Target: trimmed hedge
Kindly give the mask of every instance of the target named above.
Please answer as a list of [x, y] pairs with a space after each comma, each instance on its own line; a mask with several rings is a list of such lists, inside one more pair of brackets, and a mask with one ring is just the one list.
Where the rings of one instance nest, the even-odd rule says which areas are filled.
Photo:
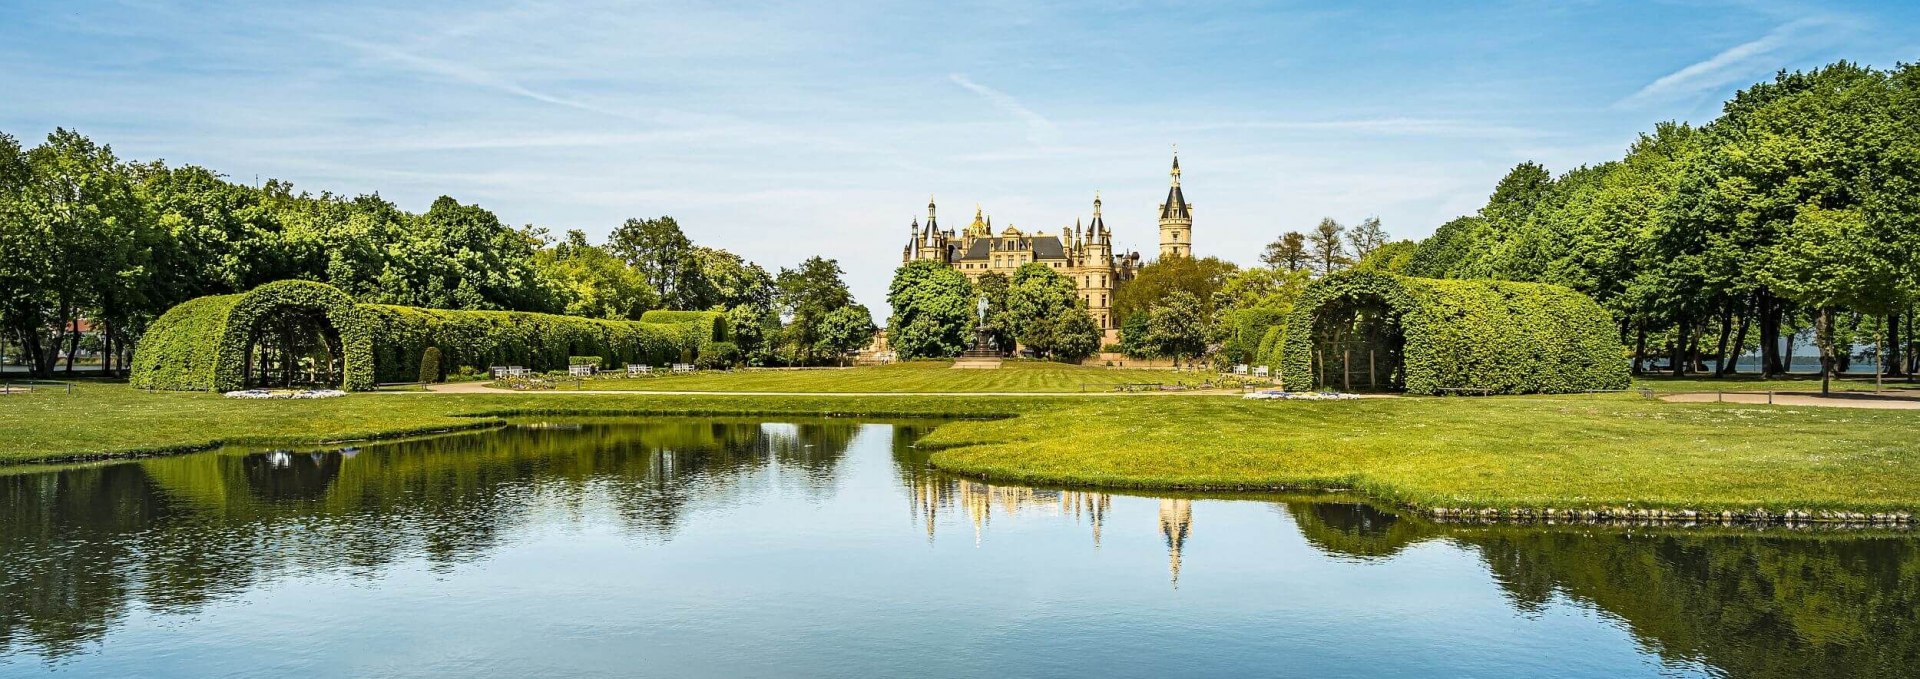
[[130, 371], [130, 384], [136, 388], [205, 391], [214, 390], [214, 367], [218, 360], [219, 346], [217, 339], [224, 331], [230, 312], [242, 295], [233, 294], [195, 298], [177, 305], [167, 311], [151, 325], [138, 342]]
[[428, 346], [423, 352], [419, 368], [418, 378], [421, 383], [433, 383], [441, 381], [441, 355], [439, 349], [433, 346]]
[[130, 377], [133, 386], [149, 389], [231, 391], [245, 388], [246, 368], [256, 323], [271, 313], [289, 309], [307, 311], [319, 315], [333, 331], [327, 343], [338, 352], [342, 363], [341, 387], [348, 390], [371, 390], [375, 386], [371, 344], [372, 338], [353, 300], [332, 286], [306, 281], [288, 280], [265, 284], [246, 293], [196, 298], [169, 309], [143, 336], [137, 348]]
[[1627, 388], [1629, 382], [1628, 367], [1610, 315], [1588, 297], [1570, 289], [1554, 285], [1483, 280], [1449, 280], [1417, 278], [1381, 273], [1349, 272], [1324, 277], [1309, 285], [1286, 324], [1281, 360], [1284, 383], [1296, 391], [1313, 384], [1314, 327], [1321, 316], [1345, 303], [1368, 297], [1376, 298], [1397, 314], [1404, 337], [1405, 388], [1409, 393], [1434, 394], [1453, 389], [1483, 389], [1495, 393], [1559, 393]]
[[520, 365], [536, 371], [566, 370], [574, 357], [596, 356], [604, 366], [639, 363], [662, 366], [697, 354], [702, 343], [690, 338], [709, 332], [689, 323], [672, 324], [605, 320], [525, 312], [440, 310], [377, 304], [360, 305], [374, 335], [374, 361], [380, 381], [402, 381], [407, 357], [417, 356], [429, 345], [439, 347], [444, 365], [484, 368], [499, 365]]
[[738, 354], [730, 348], [724, 316], [716, 312], [647, 312], [654, 321], [614, 321], [525, 312], [459, 311], [358, 303], [332, 286], [305, 281], [278, 281], [242, 294], [205, 297], [183, 302], [161, 316], [141, 339], [132, 365], [131, 384], [148, 389], [227, 391], [244, 388], [246, 362], [254, 323], [271, 313], [291, 308], [318, 313], [336, 333], [343, 365], [342, 388], [350, 390], [372, 390], [378, 382], [410, 382], [423, 378], [428, 348], [438, 351], [437, 375], [462, 366], [522, 365], [538, 371], [565, 370], [573, 356], [594, 356], [607, 366], [631, 363], [658, 365], [696, 359], [712, 346], [716, 354], [708, 363]]
[[697, 343], [731, 341], [730, 328], [724, 312], [710, 311], [650, 310], [643, 313], [638, 322], [654, 324], [690, 324], [702, 331]]

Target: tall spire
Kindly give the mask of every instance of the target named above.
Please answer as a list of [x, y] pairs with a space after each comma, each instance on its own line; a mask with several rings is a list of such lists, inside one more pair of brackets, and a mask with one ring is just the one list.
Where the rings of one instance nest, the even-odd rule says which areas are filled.
[[1099, 191], [1096, 191], [1096, 196], [1093, 203], [1093, 215], [1092, 220], [1088, 226], [1088, 234], [1090, 241], [1094, 234], [1103, 233], [1107, 230], [1102, 214], [1102, 202]]
[[1170, 172], [1171, 178], [1169, 191], [1166, 201], [1160, 205], [1159, 228], [1161, 257], [1191, 257], [1192, 227], [1191, 205], [1186, 202], [1180, 181], [1181, 175], [1176, 146]]
[[937, 231], [936, 208], [933, 195], [930, 193], [929, 202], [927, 206], [928, 212], [928, 218], [925, 225], [927, 234], [930, 236]]

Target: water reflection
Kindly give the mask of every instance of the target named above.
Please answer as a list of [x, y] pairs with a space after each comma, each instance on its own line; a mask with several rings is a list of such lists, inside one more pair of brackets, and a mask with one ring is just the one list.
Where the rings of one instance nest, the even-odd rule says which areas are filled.
[[[192, 614], [288, 577], [341, 571], [363, 580], [380, 580], [404, 562], [420, 561], [437, 574], [511, 550], [539, 526], [604, 522], [657, 557], [683, 537], [709, 531], [738, 542], [743, 559], [768, 530], [799, 531], [794, 549], [830, 552], [838, 567], [883, 573], [914, 556], [855, 514], [818, 509], [833, 501], [901, 517], [890, 497], [906, 501], [907, 535], [940, 554], [909, 587], [924, 589], [982, 574], [955, 559], [996, 546], [1003, 530], [1020, 556], [1090, 569], [1108, 541], [1128, 550], [1147, 537], [1164, 553], [1164, 589], [1171, 597], [1227, 588], [1271, 610], [1297, 604], [1298, 598], [1262, 598], [1304, 576], [1300, 564], [1323, 563], [1326, 577], [1438, 554], [1471, 561], [1511, 611], [1537, 618], [1571, 606], [1603, 613], [1667, 667], [1701, 667], [1733, 677], [1903, 676], [1920, 662], [1920, 542], [1904, 536], [1826, 536], [1743, 531], [1646, 533], [1623, 529], [1436, 525], [1358, 501], [1326, 496], [1145, 496], [990, 484], [928, 470], [926, 452], [912, 446], [930, 423], [863, 424], [831, 419], [774, 424], [728, 419], [538, 422], [493, 432], [378, 444], [340, 451], [232, 451], [0, 476], [0, 669], [13, 657], [83, 657], [110, 643], [115, 630], [144, 612]], [[777, 525], [723, 527], [698, 520], [751, 507], [771, 508]], [[1123, 615], [1136, 594], [1112, 573], [1088, 583]], [[1250, 553], [1273, 559], [1268, 569], [1213, 569]], [[876, 575], [870, 584], [883, 600], [911, 595]], [[1471, 592], [1471, 581], [1445, 581], [1431, 586]], [[876, 610], [822, 610], [854, 620]], [[849, 606], [831, 595], [801, 606]], [[937, 539], [944, 531], [964, 536], [952, 546]], [[1228, 632], [1199, 630], [1199, 643]], [[1243, 624], [1219, 610], [1219, 624]], [[1248, 523], [1248, 507], [1268, 518]]]

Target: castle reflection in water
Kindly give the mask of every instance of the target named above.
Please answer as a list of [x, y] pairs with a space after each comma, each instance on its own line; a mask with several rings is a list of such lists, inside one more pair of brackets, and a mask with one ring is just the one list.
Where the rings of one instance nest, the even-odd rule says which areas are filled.
[[[914, 520], [923, 526], [929, 541], [934, 540], [942, 513], [961, 512], [972, 527], [975, 543], [980, 543], [996, 512], [1008, 516], [1027, 514], [1054, 517], [1069, 517], [1088, 526], [1093, 548], [1098, 548], [1110, 513], [1112, 496], [1107, 493], [1012, 486], [999, 486], [977, 481], [926, 474], [910, 480]], [[1161, 498], [1158, 510], [1158, 528], [1164, 539], [1168, 553], [1170, 578], [1177, 586], [1181, 565], [1182, 551], [1191, 532], [1192, 500]]]

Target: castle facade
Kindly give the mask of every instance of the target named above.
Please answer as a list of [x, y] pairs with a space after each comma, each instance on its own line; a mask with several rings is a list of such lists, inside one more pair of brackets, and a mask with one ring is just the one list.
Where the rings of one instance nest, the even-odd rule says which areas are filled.
[[[1093, 319], [1103, 331], [1103, 344], [1118, 343], [1118, 320], [1112, 313], [1113, 294], [1119, 284], [1131, 278], [1142, 262], [1139, 252], [1116, 253], [1102, 213], [1102, 200], [1096, 195], [1090, 222], [1079, 221], [1055, 235], [1039, 230], [1027, 233], [1010, 224], [996, 234], [989, 218], [977, 205], [973, 221], [959, 232], [939, 228], [935, 203], [930, 200], [924, 226], [915, 218], [911, 227], [912, 237], [903, 250], [903, 263], [923, 259], [936, 260], [958, 269], [972, 281], [989, 272], [1009, 276], [1020, 266], [1034, 262], [1054, 269], [1073, 282]], [[1173, 161], [1168, 199], [1159, 206], [1160, 257], [1191, 257], [1191, 205], [1186, 202], [1180, 184], [1180, 170], [1177, 154]]]

